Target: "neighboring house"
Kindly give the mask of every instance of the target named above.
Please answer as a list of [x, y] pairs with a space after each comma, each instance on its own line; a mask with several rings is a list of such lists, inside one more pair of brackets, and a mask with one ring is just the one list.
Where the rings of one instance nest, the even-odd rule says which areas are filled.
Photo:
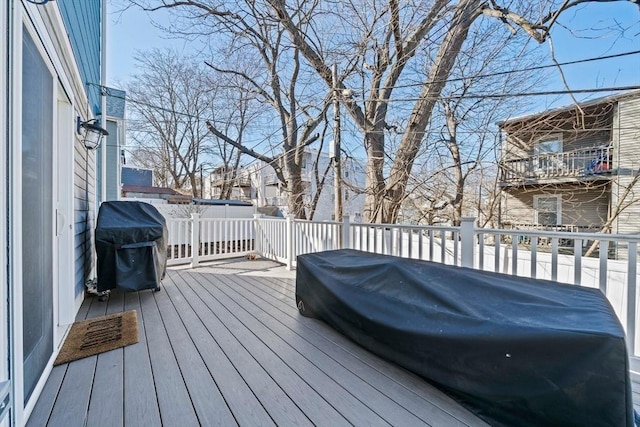
[[640, 185], [633, 187], [640, 167], [640, 129], [637, 124], [640, 113], [640, 91], [634, 91], [539, 113], [512, 119], [499, 123], [504, 140], [499, 179], [502, 194], [500, 218], [502, 226], [521, 229], [540, 228], [564, 231], [600, 231], [610, 222], [610, 233], [640, 233]]
[[[238, 170], [233, 178], [232, 172], [220, 167], [213, 171], [205, 181], [205, 197], [218, 198], [221, 193], [223, 182], [234, 181], [230, 199], [253, 201], [258, 208], [269, 207], [278, 208], [285, 216], [288, 212], [287, 193], [277, 178], [271, 166], [263, 162], [255, 162]], [[343, 159], [342, 165], [343, 191], [343, 215], [349, 215], [350, 220], [360, 222], [364, 205], [364, 196], [363, 192], [365, 177], [364, 168], [358, 161], [351, 159]], [[318, 188], [314, 174], [314, 162], [318, 159], [318, 170], [321, 174], [330, 166], [331, 160], [328, 154], [322, 152], [318, 157], [318, 151], [307, 148], [303, 156], [302, 169], [302, 178], [305, 189], [304, 202], [309, 215], [312, 200]], [[334, 216], [334, 189], [333, 168], [330, 168], [314, 214], [313, 220], [332, 220]]]
[[[126, 92], [124, 91], [112, 88], [104, 88], [106, 96], [106, 129], [110, 134], [103, 139], [102, 148], [98, 150], [97, 163], [97, 191], [98, 199], [102, 199], [101, 195], [104, 190], [106, 195], [105, 200], [118, 200], [120, 196], [121, 182], [121, 169], [125, 160], [122, 147], [124, 144], [126, 135], [125, 118], [125, 106]], [[102, 165], [103, 167], [102, 154], [106, 152], [105, 174], [102, 173]]]
[[213, 170], [204, 181], [204, 197], [210, 199], [221, 199], [223, 190], [226, 182], [231, 186], [229, 200], [252, 201], [252, 188], [250, 176], [250, 171], [244, 167], [240, 167], [234, 175], [233, 171], [223, 167], [218, 167]]
[[38, 5], [24, 0], [5, 0], [0, 3], [0, 145], [0, 173], [4, 179], [0, 199], [0, 260], [2, 267], [0, 272], [0, 425], [20, 426], [24, 425], [52, 368], [52, 363], [84, 297], [85, 282], [94, 277], [92, 238], [97, 202], [95, 188], [95, 152], [84, 148], [82, 134], [77, 132], [79, 123], [99, 117], [103, 103], [99, 87], [104, 84], [103, 0], [57, 0]]
[[133, 167], [121, 166], [121, 185], [130, 185], [145, 186], [149, 187], [153, 186], [153, 170], [149, 169]]

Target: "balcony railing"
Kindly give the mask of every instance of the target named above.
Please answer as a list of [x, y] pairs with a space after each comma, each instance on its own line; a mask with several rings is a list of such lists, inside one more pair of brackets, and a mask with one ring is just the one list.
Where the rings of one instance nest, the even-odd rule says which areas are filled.
[[613, 150], [610, 146], [572, 151], [540, 155], [524, 158], [504, 160], [500, 163], [501, 175], [499, 180], [503, 183], [510, 183], [527, 182], [558, 178], [575, 178], [599, 176], [609, 174], [612, 170], [612, 158]]
[[226, 183], [231, 182], [234, 187], [251, 187], [251, 181], [249, 177], [239, 176], [234, 177], [230, 174], [215, 174], [211, 176], [211, 185], [216, 187], [224, 185]]

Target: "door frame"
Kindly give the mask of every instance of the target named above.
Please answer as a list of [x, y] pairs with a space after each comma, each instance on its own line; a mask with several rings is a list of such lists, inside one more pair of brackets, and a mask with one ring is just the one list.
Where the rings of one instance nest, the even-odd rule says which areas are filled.
[[[61, 58], [50, 34], [66, 34], [57, 6], [48, 9], [54, 20], [45, 23], [41, 14], [42, 7], [23, 3], [16, 0], [9, 0], [8, 9], [13, 12], [9, 19], [10, 29], [9, 33], [10, 101], [8, 117], [10, 138], [7, 175], [9, 179], [8, 210], [9, 235], [7, 240], [10, 244], [8, 276], [10, 309], [10, 373], [12, 380], [12, 415], [11, 425], [24, 425], [33, 409], [51, 371], [55, 357], [70, 325], [64, 323], [77, 312], [78, 302], [82, 302], [83, 294], [75, 298], [75, 256], [63, 257], [58, 255], [58, 242], [55, 223], [58, 193], [70, 196], [65, 202], [71, 205], [71, 215], [68, 220], [73, 252], [74, 202], [74, 181], [60, 182], [59, 177], [62, 167], [73, 177], [75, 166], [75, 147], [78, 140], [75, 130], [75, 119], [77, 111], [75, 92], [82, 94], [83, 89], [78, 71], [71, 66], [71, 75], [65, 75], [68, 65], [74, 65], [73, 55]], [[53, 160], [53, 190], [51, 212], [54, 223], [52, 240], [53, 250], [52, 260], [53, 312], [53, 352], [28, 402], [24, 405], [22, 294], [22, 181], [21, 155], [22, 139], [21, 131], [22, 115], [22, 35], [23, 27], [27, 29], [52, 75], [53, 83], [52, 117], [53, 121], [52, 139], [53, 149], [59, 159], [64, 157], [66, 162]], [[70, 271], [72, 280], [65, 284], [58, 281], [59, 270]], [[67, 103], [63, 119], [58, 117], [58, 104], [61, 98]], [[72, 52], [68, 42], [62, 48], [63, 52]], [[59, 130], [61, 123], [66, 130]], [[60, 317], [65, 312], [68, 317]]]

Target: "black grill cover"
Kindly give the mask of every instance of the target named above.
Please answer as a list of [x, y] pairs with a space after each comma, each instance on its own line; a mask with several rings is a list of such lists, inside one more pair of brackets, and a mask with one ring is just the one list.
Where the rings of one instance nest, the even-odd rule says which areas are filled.
[[165, 274], [167, 258], [167, 243], [168, 233], [164, 217], [151, 205], [143, 202], [116, 201], [102, 203], [99, 210], [95, 234], [97, 258], [98, 291], [103, 291], [117, 287], [132, 291], [158, 288]]
[[321, 319], [362, 346], [424, 377], [444, 390], [493, 426], [633, 426], [633, 413], [627, 355], [623, 330], [606, 298], [598, 290], [395, 257], [348, 250], [301, 255], [297, 258], [296, 301], [302, 315]]

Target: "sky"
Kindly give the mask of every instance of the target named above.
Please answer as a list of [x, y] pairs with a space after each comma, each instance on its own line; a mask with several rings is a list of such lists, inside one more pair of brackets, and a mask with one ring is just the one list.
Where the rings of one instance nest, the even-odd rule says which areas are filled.
[[[629, 2], [592, 3], [563, 14], [552, 33], [556, 58], [559, 62], [564, 62], [640, 50], [640, 8]], [[109, 17], [107, 39], [107, 78], [109, 86], [122, 88], [136, 71], [135, 56], [138, 52], [158, 48], [170, 47], [185, 53], [192, 53], [200, 47], [196, 44], [170, 38], [152, 24], [151, 17], [161, 23], [168, 22], [169, 16], [166, 11], [148, 13], [137, 9], [129, 9], [121, 13], [116, 10], [118, 0], [110, 0], [108, 7]], [[570, 89], [584, 89], [623, 86], [640, 86], [640, 53], [629, 56], [562, 67]], [[569, 97], [549, 96], [536, 98], [535, 107], [527, 106], [534, 111], [517, 112], [523, 114], [571, 103]], [[553, 71], [547, 85], [539, 90], [565, 90], [558, 71]], [[580, 100], [602, 96], [603, 94], [580, 94], [575, 97]], [[613, 24], [617, 27], [617, 31], [605, 30]]]

